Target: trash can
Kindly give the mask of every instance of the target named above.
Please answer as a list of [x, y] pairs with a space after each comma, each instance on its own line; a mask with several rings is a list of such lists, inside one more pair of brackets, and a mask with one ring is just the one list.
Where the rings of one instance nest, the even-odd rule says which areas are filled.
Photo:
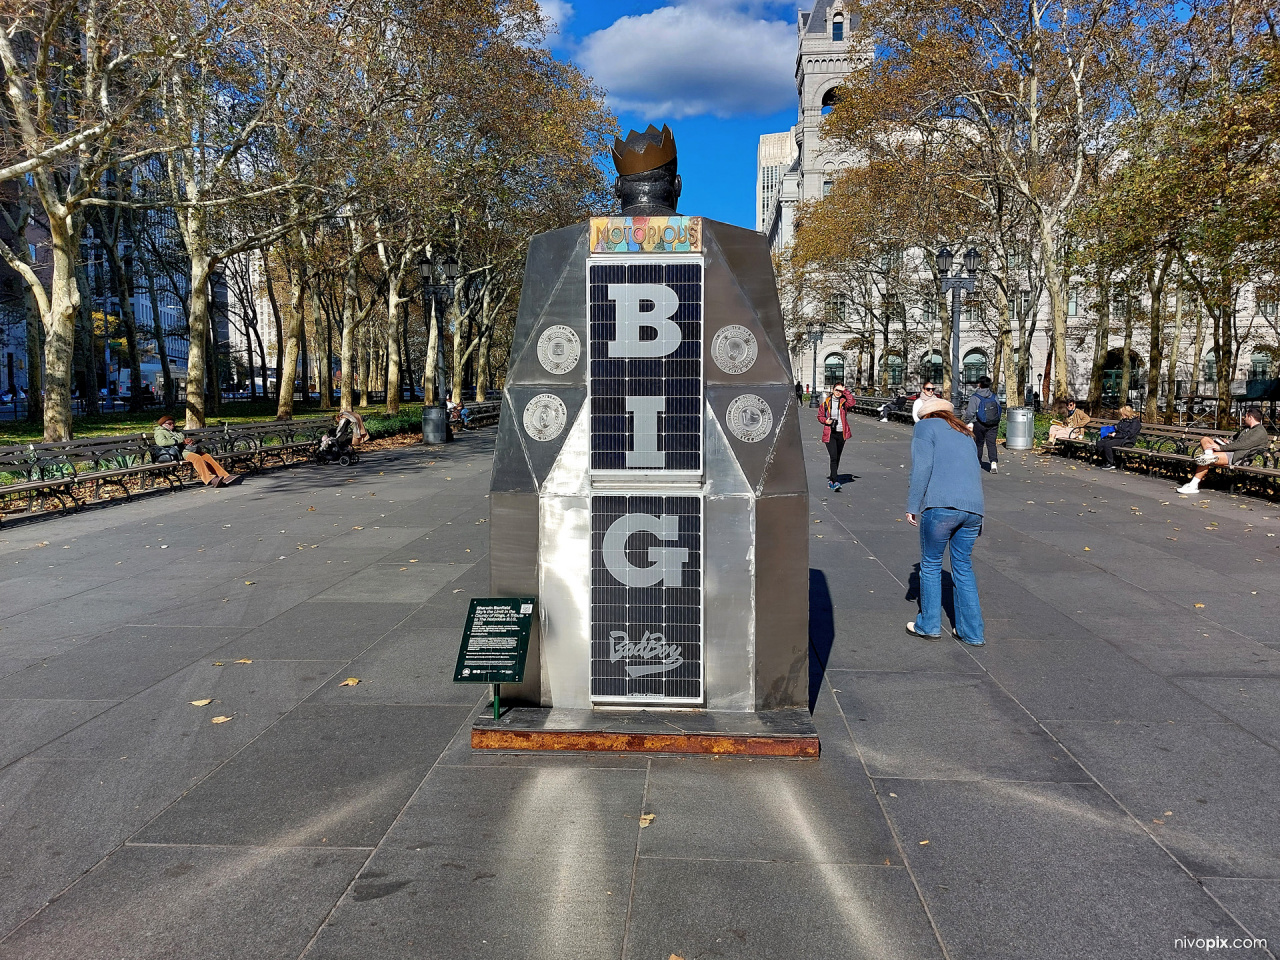
[[422, 413], [423, 444], [442, 444], [448, 441], [448, 413], [445, 407], [438, 406], [424, 406]]
[[1012, 450], [1027, 450], [1033, 447], [1035, 425], [1034, 412], [1031, 408], [1011, 408], [1007, 411], [1006, 430], [1006, 448]]

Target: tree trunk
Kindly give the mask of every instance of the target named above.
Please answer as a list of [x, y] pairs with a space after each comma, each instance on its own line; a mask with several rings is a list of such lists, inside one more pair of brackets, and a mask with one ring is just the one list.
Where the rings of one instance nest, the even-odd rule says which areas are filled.
[[[331, 328], [328, 318], [322, 307], [319, 285], [313, 274], [309, 287], [309, 296], [311, 304], [311, 323], [305, 327], [307, 335], [304, 350], [310, 343], [315, 349], [310, 349], [306, 356], [314, 356], [317, 388], [320, 394], [320, 408], [324, 410], [332, 410], [332, 366], [330, 359], [332, 355]], [[320, 335], [322, 322], [324, 326], [325, 337], [322, 343]], [[306, 379], [307, 387], [305, 393], [309, 394], [309, 379]], [[343, 372], [344, 381], [346, 376], [346, 369], [344, 365]]]
[[401, 369], [404, 362], [400, 344], [405, 308], [405, 302], [401, 295], [401, 274], [397, 269], [388, 272], [387, 309], [387, 323], [385, 329], [386, 345], [388, 361], [386, 395], [386, 408], [388, 415], [394, 415], [399, 413], [401, 399]]
[[51, 230], [51, 246], [53, 273], [50, 289], [49, 312], [43, 319], [45, 330], [45, 374], [43, 414], [45, 443], [72, 439], [71, 381], [74, 364], [75, 326], [80, 304], [80, 293], [76, 278], [75, 262], [78, 251], [78, 230], [70, 234], [62, 229]]
[[26, 316], [26, 334], [25, 338], [26, 358], [27, 404], [26, 419], [32, 423], [41, 422], [43, 414], [43, 393], [44, 389], [42, 327], [39, 305], [29, 287], [23, 284], [23, 293]]
[[1119, 405], [1124, 406], [1129, 403], [1129, 394], [1131, 386], [1131, 378], [1132, 364], [1130, 359], [1132, 350], [1133, 336], [1133, 311], [1134, 307], [1132, 294], [1131, 290], [1126, 289], [1125, 300], [1124, 333]]
[[1163, 420], [1166, 425], [1172, 425], [1174, 421], [1176, 394], [1176, 370], [1182, 332], [1182, 323], [1183, 317], [1181, 283], [1175, 285], [1175, 306], [1174, 329], [1168, 361], [1166, 388], [1166, 402]]
[[939, 396], [948, 398], [952, 396], [953, 377], [959, 376], [959, 372], [953, 369], [952, 345], [953, 341], [953, 318], [950, 300], [951, 295], [939, 291], [937, 295], [940, 310], [941, 324], [941, 338], [945, 348], [941, 351], [942, 357], [943, 375]]
[[207, 363], [206, 353], [209, 341], [209, 282], [212, 260], [200, 244], [203, 228], [195, 227], [187, 234], [188, 252], [190, 261], [189, 332], [185, 410], [185, 429], [198, 429], [206, 424], [206, 384], [205, 379]]
[[[96, 416], [100, 412], [98, 400], [99, 381], [97, 376], [98, 340], [95, 334], [93, 312], [94, 301], [90, 294], [85, 263], [77, 262], [76, 269], [77, 285], [80, 292], [80, 302], [77, 325], [77, 344], [83, 375], [80, 385], [82, 403], [86, 414]], [[106, 323], [104, 310], [104, 329]]]
[[1168, 253], [1164, 266], [1159, 269], [1148, 271], [1148, 290], [1150, 302], [1149, 344], [1148, 355], [1147, 390], [1144, 407], [1144, 421], [1156, 422], [1159, 415], [1158, 407], [1159, 391], [1164, 354], [1163, 347], [1164, 312], [1164, 279], [1167, 274], [1168, 263], [1172, 258], [1172, 253]]
[[265, 288], [272, 311], [276, 334], [275, 366], [276, 388], [276, 397], [278, 403], [282, 393], [282, 371], [284, 363], [285, 341], [283, 322], [271, 276], [269, 260], [267, 254], [263, 252], [263, 268]]
[[[299, 358], [305, 337], [303, 302], [306, 295], [306, 256], [309, 246], [309, 241], [305, 231], [299, 231], [298, 236], [302, 253], [297, 270], [292, 274], [291, 307], [292, 313], [277, 378], [278, 392], [276, 420], [292, 420], [294, 408], [294, 390], [299, 368]], [[272, 303], [279, 323], [281, 317], [273, 296]]]
[[1109, 272], [1100, 266], [1098, 270], [1097, 284], [1098, 294], [1098, 315], [1095, 330], [1094, 352], [1088, 399], [1088, 408], [1091, 415], [1098, 418], [1101, 414], [1101, 401], [1105, 363], [1109, 341], [1111, 317], [1110, 311], [1112, 295]]
[[490, 362], [493, 326], [491, 323], [483, 334], [477, 350], [477, 371], [475, 397], [476, 402], [486, 402], [491, 377]]

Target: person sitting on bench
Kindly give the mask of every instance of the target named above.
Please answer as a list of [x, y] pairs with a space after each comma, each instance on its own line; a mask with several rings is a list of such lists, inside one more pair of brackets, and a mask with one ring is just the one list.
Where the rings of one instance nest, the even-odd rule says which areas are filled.
[[195, 444], [189, 446], [184, 436], [175, 430], [175, 421], [172, 416], [165, 415], [158, 420], [154, 432], [154, 442], [157, 447], [175, 451], [192, 464], [202, 483], [213, 487], [229, 485], [240, 482], [241, 476], [226, 471], [211, 455], [201, 452]]
[[1126, 404], [1119, 409], [1119, 420], [1111, 433], [1099, 439], [1097, 449], [1105, 461], [1102, 469], [1113, 471], [1117, 469], [1115, 451], [1117, 447], [1131, 447], [1138, 437], [1141, 429], [1141, 420], [1134, 408]]
[[1059, 417], [1052, 421], [1049, 428], [1049, 441], [1054, 444], [1059, 439], [1076, 439], [1083, 436], [1083, 431], [1090, 419], [1089, 415], [1077, 407], [1075, 399], [1069, 398], [1065, 401], [1065, 405], [1059, 412]]
[[1247, 408], [1244, 414], [1244, 425], [1226, 444], [1207, 436], [1200, 439], [1201, 451], [1194, 459], [1198, 465], [1190, 481], [1176, 490], [1182, 494], [1193, 494], [1199, 492], [1199, 485], [1213, 467], [1229, 465], [1267, 448], [1272, 440], [1262, 422], [1262, 407], [1255, 405]]

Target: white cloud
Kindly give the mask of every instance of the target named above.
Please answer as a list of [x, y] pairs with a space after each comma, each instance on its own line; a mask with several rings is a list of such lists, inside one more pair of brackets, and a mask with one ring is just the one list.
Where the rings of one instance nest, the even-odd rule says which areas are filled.
[[585, 36], [574, 59], [608, 91], [611, 104], [617, 109], [638, 112], [648, 120], [673, 119], [708, 114], [723, 118], [743, 114], [769, 114], [796, 103], [794, 76], [797, 35], [794, 23], [762, 18], [765, 6], [751, 0], [684, 0], [642, 15], [622, 17], [607, 28]]
[[574, 14], [572, 5], [566, 0], [538, 0], [538, 4], [544, 20], [548, 21], [548, 34], [553, 35], [561, 33]]

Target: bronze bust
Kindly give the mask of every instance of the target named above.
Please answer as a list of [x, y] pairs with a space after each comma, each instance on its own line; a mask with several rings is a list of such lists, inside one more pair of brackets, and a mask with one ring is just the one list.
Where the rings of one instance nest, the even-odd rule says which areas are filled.
[[672, 133], [666, 124], [660, 131], [651, 124], [644, 132], [631, 131], [625, 141], [615, 137], [613, 152], [614, 165], [619, 175], [615, 181], [614, 192], [622, 203], [622, 216], [675, 216], [682, 185], [677, 170], [676, 144]]

